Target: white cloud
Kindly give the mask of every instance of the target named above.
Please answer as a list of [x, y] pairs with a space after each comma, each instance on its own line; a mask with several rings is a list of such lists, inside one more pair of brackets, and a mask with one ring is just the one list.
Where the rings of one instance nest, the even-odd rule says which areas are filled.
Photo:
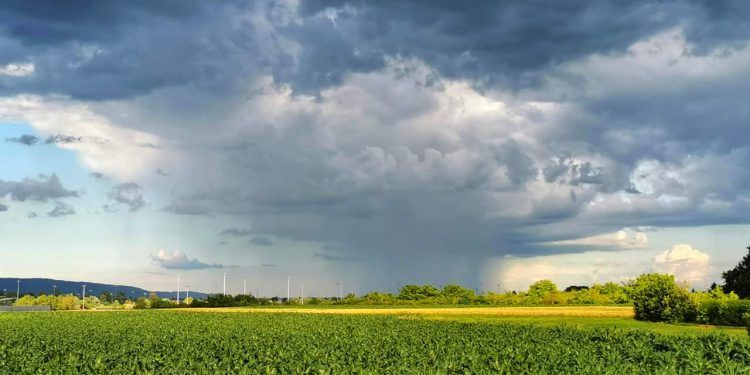
[[694, 285], [697, 284], [702, 285], [706, 280], [710, 268], [709, 255], [687, 244], [678, 244], [670, 249], [666, 250], [654, 258], [654, 269], [658, 272], [666, 273], [674, 275], [678, 281], [684, 281]]
[[620, 231], [571, 240], [549, 242], [546, 244], [555, 245], [571, 245], [605, 247], [622, 250], [629, 249], [643, 249], [647, 247], [649, 242], [648, 235], [644, 232], [636, 229], [626, 228]]
[[591, 285], [595, 283], [611, 282], [623, 282], [647, 271], [650, 264], [649, 256], [642, 252], [629, 252], [627, 261], [622, 260], [625, 253], [604, 251], [591, 251], [580, 253], [551, 255], [522, 258], [510, 256], [495, 258], [486, 262], [482, 279], [485, 284], [501, 290], [526, 290], [529, 285], [538, 280], [549, 279], [556, 283], [560, 289], [573, 285]]
[[87, 105], [61, 97], [45, 97], [30, 95], [20, 95], [12, 97], [0, 97], [0, 121], [22, 122], [26, 123], [42, 135], [54, 137], [58, 135], [80, 137], [85, 140], [96, 140], [70, 143], [56, 143], [57, 147], [77, 151], [84, 164], [92, 170], [105, 173], [123, 181], [130, 180], [144, 174], [150, 175], [157, 160], [163, 157], [163, 151], [153, 147], [145, 147], [145, 145], [160, 145], [160, 139], [146, 132], [119, 127], [110, 120], [91, 111]]
[[182, 252], [177, 250], [169, 252], [170, 251], [161, 250], [155, 254], [152, 254], [152, 260], [154, 264], [166, 269], [177, 269], [186, 270], [212, 268], [220, 268], [224, 266], [220, 264], [210, 264], [204, 263], [194, 258], [190, 258]]
[[32, 63], [12, 63], [4, 66], [0, 66], [0, 75], [5, 75], [13, 77], [22, 77], [30, 75], [35, 72], [35, 65]]

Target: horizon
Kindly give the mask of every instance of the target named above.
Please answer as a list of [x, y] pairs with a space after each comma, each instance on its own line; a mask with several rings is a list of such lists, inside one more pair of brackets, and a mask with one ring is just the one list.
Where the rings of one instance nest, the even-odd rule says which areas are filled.
[[705, 289], [742, 258], [750, 241], [750, 125], [750, 30], [746, 26], [747, 4], [631, 1], [626, 4], [475, 1], [470, 7], [460, 3], [261, 0], [220, 3], [185, 2], [119, 3], [74, 2], [58, 4], [11, 2], [0, 13], [0, 277], [94, 280], [102, 284], [138, 285], [145, 290], [176, 290], [178, 273], [183, 284], [207, 294], [221, 292], [224, 272], [228, 274], [228, 294], [260, 288], [260, 295], [286, 296], [287, 277], [292, 276], [292, 291], [336, 296], [341, 282], [349, 292], [396, 291], [405, 284], [462, 285], [470, 289], [522, 290], [535, 281], [548, 278], [561, 287], [623, 281], [646, 272], [668, 273], [697, 289]]

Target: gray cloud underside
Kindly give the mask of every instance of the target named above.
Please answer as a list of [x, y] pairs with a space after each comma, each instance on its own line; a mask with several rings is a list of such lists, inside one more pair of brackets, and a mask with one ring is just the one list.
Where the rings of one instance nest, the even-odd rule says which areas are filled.
[[33, 135], [28, 134], [24, 134], [18, 137], [6, 138], [5, 141], [8, 142], [17, 143], [29, 146], [35, 145], [39, 140], [39, 138]]
[[249, 243], [260, 246], [273, 246], [274, 242], [270, 239], [265, 237], [254, 237], [249, 240]]
[[[133, 182], [127, 182], [114, 186], [108, 194], [109, 203], [103, 207], [106, 211], [113, 212], [117, 211], [118, 206], [126, 206], [131, 213], [139, 210], [146, 205], [143, 195], [143, 192], [141, 186]], [[101, 179], [99, 176], [94, 178]]]
[[50, 199], [55, 199], [69, 197], [78, 197], [78, 192], [65, 189], [56, 173], [48, 176], [44, 175], [40, 175], [35, 178], [25, 178], [20, 181], [6, 181], [0, 180], [0, 196], [9, 196], [11, 200], [18, 201], [24, 201], [28, 200], [45, 202]]
[[152, 260], [154, 264], [164, 269], [177, 270], [195, 270], [213, 268], [222, 268], [226, 266], [214, 263], [213, 264], [201, 262], [197, 259], [188, 257], [182, 253], [176, 253], [176, 254], [165, 256], [162, 254], [158, 254], [152, 255]]
[[[747, 145], [750, 90], [748, 1], [488, 2], [304, 1], [298, 10], [284, 2], [211, 3], [124, 2], [113, 5], [66, 3], [53, 12], [32, 2], [11, 3], [0, 9], [0, 64], [30, 60], [36, 66], [33, 76], [0, 78], [0, 93], [62, 94], [89, 103], [97, 113], [117, 119], [119, 125], [145, 131], [184, 146], [176, 152], [182, 164], [169, 167], [170, 179], [180, 182], [167, 212], [183, 215], [231, 215], [238, 223], [222, 236], [253, 236], [337, 244], [341, 250], [317, 258], [351, 257], [391, 267], [430, 276], [433, 269], [445, 269], [445, 278], [472, 273], [486, 256], [508, 254], [521, 256], [585, 250], [589, 247], [549, 246], [544, 242], [578, 238], [638, 226], [684, 226], [750, 222], [750, 149]], [[473, 94], [504, 106], [486, 105]]]
[[[47, 145], [56, 144], [71, 144], [85, 142], [94, 142], [106, 145], [107, 141], [96, 137], [87, 137], [58, 134], [56, 135], [49, 136], [44, 140], [43, 144]], [[5, 138], [5, 142], [17, 143], [29, 146], [35, 145], [41, 141], [40, 137], [28, 134], [24, 134], [18, 137]]]
[[[25, 91], [62, 93], [85, 99], [124, 98], [189, 83], [223, 94], [243, 92], [238, 79], [264, 72], [302, 92], [315, 92], [321, 88], [341, 84], [346, 73], [374, 71], [384, 67], [388, 56], [415, 57], [429, 62], [443, 78], [468, 78], [481, 86], [508, 85], [518, 88], [542, 84], [548, 68], [592, 54], [618, 54], [635, 42], [669, 27], [684, 26], [689, 41], [695, 44], [694, 53], [710, 53], [716, 49], [742, 46], [750, 33], [743, 16], [750, 7], [743, 1], [701, 2], [697, 1], [561, 2], [512, 2], [474, 1], [470, 4], [426, 1], [321, 1], [303, 1], [298, 12], [281, 2], [253, 1], [212, 4], [190, 1], [129, 2], [120, 4], [98, 4], [86, 1], [54, 5], [13, 2], [1, 10], [2, 32], [0, 62], [35, 61], [35, 75], [20, 80], [6, 77], [0, 86], [7, 92]], [[263, 23], [251, 22], [236, 15], [254, 13], [264, 18]], [[292, 52], [285, 46], [285, 39], [297, 43], [299, 50]]]
[[66, 216], [70, 215], [74, 215], [76, 212], [73, 206], [64, 202], [56, 201], [55, 206], [51, 211], [47, 212], [47, 216], [55, 218], [58, 217]]

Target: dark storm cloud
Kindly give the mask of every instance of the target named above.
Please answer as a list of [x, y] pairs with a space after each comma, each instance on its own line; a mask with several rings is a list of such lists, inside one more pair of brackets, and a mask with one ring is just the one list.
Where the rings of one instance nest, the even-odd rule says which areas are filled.
[[51, 211], [47, 212], [47, 216], [55, 218], [58, 217], [66, 216], [70, 215], [74, 215], [76, 212], [73, 206], [64, 202], [60, 201], [55, 201], [55, 207]]
[[207, 90], [224, 91], [231, 87], [235, 76], [250, 66], [238, 57], [253, 57], [255, 45], [252, 39], [247, 37], [252, 25], [246, 22], [227, 22], [227, 18], [241, 11], [251, 11], [252, 5], [245, 2], [213, 4], [195, 1], [145, 1], [118, 3], [87, 1], [27, 3], [22, 0], [3, 5], [0, 14], [0, 63], [31, 59], [35, 66], [34, 74], [20, 79], [0, 79], [0, 90], [7, 92], [20, 91], [44, 93], [61, 93], [75, 97], [98, 100], [136, 96], [153, 90], [192, 82]]
[[505, 165], [507, 170], [506, 174], [513, 184], [522, 185], [536, 177], [539, 171], [533, 159], [524, 153], [520, 145], [514, 141], [509, 141], [501, 145], [493, 147], [493, 153], [495, 157], [500, 163]]
[[126, 206], [131, 213], [139, 210], [146, 205], [144, 200], [142, 187], [136, 183], [132, 182], [127, 182], [118, 185], [112, 188], [108, 195], [110, 201], [111, 202], [104, 206], [105, 211], [113, 212], [117, 211], [117, 207], [121, 205]]
[[[139, 144], [168, 159], [147, 169], [169, 166], [173, 202], [163, 210], [179, 215], [231, 216], [239, 227], [223, 230], [220, 235], [335, 244], [324, 251], [311, 251], [307, 256], [329, 261], [362, 260], [376, 279], [404, 276], [437, 282], [472, 279], [489, 256], [527, 256], [591, 250], [583, 246], [555, 246], [544, 243], [586, 237], [642, 225], [671, 226], [747, 223], [750, 198], [750, 149], [747, 145], [750, 89], [747, 49], [749, 5], [742, 1], [473, 1], [469, 2], [303, 1], [299, 13], [280, 2], [206, 3], [179, 2], [67, 3], [54, 7], [12, 2], [0, 9], [0, 63], [33, 62], [33, 75], [0, 77], [0, 94], [68, 94], [117, 124], [146, 131], [170, 143]], [[110, 192], [111, 206], [143, 207], [139, 186], [130, 195]], [[166, 254], [159, 263], [173, 268], [213, 266], [184, 256]]]
[[3, 212], [8, 211], [9, 207], [7, 205], [0, 203], [0, 212]]
[[481, 86], [490, 87], [499, 84], [514, 87], [537, 86], [544, 81], [543, 71], [553, 66], [593, 54], [623, 53], [628, 46], [665, 28], [682, 25], [688, 30], [687, 38], [700, 44], [706, 54], [719, 47], [746, 40], [750, 31], [739, 14], [747, 14], [748, 6], [741, 1], [709, 2], [685, 1], [567, 1], [563, 2], [543, 1], [503, 2], [493, 1], [451, 2], [419, 1], [323, 1], [301, 2], [305, 24], [290, 26], [286, 31], [291, 38], [302, 41], [301, 62], [297, 69], [276, 74], [282, 79], [305, 91], [338, 84], [346, 73], [368, 71], [382, 67], [386, 56], [416, 57], [429, 62], [442, 76], [450, 78], [469, 78]]
[[592, 166], [590, 162], [575, 162], [569, 155], [557, 157], [548, 163], [543, 169], [543, 174], [546, 182], [550, 183], [554, 182], [565, 183], [572, 185], [591, 184], [597, 185], [604, 183], [604, 172], [602, 168]]
[[28, 134], [24, 134], [19, 137], [7, 138], [5, 140], [6, 142], [10, 142], [17, 143], [29, 146], [35, 145], [39, 140], [40, 139], [36, 136]]
[[51, 199], [70, 197], [78, 197], [78, 192], [65, 189], [56, 174], [48, 175], [40, 175], [36, 178], [25, 178], [20, 181], [4, 181], [0, 179], [0, 196], [4, 196], [9, 195], [11, 200], [18, 201], [22, 201], [31, 200], [44, 202]]
[[107, 178], [103, 173], [99, 172], [91, 172], [89, 175], [89, 177], [93, 178], [98, 181], [102, 181], [107, 179]]
[[[543, 72], [553, 66], [593, 54], [622, 53], [633, 43], [668, 27], [683, 26], [687, 35], [705, 54], [723, 46], [733, 46], [745, 40], [750, 32], [742, 16], [749, 6], [740, 1], [703, 2], [691, 1], [574, 1], [560, 2], [540, 1], [506, 2], [489, 1], [455, 2], [415, 1], [301, 1], [301, 23], [289, 21], [295, 11], [277, 3], [263, 1], [208, 3], [193, 1], [169, 1], [109, 3], [83, 1], [46, 3], [14, 1], [0, 9], [0, 63], [32, 59], [36, 73], [20, 79], [8, 78], [0, 82], [0, 89], [7, 92], [61, 93], [84, 99], [126, 98], [190, 83], [219, 95], [244, 93], [238, 77], [251, 78], [260, 72], [271, 72], [277, 81], [289, 83], [299, 92], [316, 92], [321, 88], [339, 85], [348, 72], [370, 72], [384, 67], [388, 57], [414, 57], [427, 61], [445, 78], [466, 78], [485, 88], [500, 85], [515, 87], [538, 86], [545, 80]], [[280, 34], [269, 35], [256, 24], [236, 16], [243, 13], [262, 15]], [[282, 48], [281, 36], [301, 47], [295, 52]]]

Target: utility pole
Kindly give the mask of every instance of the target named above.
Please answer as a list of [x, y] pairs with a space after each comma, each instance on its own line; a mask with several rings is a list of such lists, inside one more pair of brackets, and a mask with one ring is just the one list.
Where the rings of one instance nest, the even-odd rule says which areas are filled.
[[289, 303], [290, 301], [290, 286], [291, 276], [288, 276], [287, 283], [287, 298], [286, 302]]
[[304, 305], [304, 284], [301, 284], [301, 303], [299, 304]]
[[339, 301], [343, 300], [343, 282], [339, 281], [341, 282], [336, 283], [340, 286], [340, 292]]
[[226, 279], [227, 273], [225, 273], [227, 272], [223, 273], [223, 295], [226, 295]]
[[181, 273], [178, 273], [177, 276], [177, 288], [176, 301], [179, 306], [180, 300], [180, 281]]
[[86, 310], [85, 309], [85, 305], [86, 289], [86, 284], [82, 285], [83, 289], [82, 296], [82, 309]]
[[50, 299], [50, 308], [53, 308], [53, 304], [54, 304], [53, 300], [55, 299], [56, 293], [56, 285], [52, 285], [53, 289], [53, 293], [52, 297], [54, 298]]
[[245, 279], [247, 278], [243, 279], [243, 295], [247, 295], [247, 279]]
[[21, 280], [17, 280], [17, 287], [16, 302], [16, 306], [18, 306], [20, 294], [20, 286]]

